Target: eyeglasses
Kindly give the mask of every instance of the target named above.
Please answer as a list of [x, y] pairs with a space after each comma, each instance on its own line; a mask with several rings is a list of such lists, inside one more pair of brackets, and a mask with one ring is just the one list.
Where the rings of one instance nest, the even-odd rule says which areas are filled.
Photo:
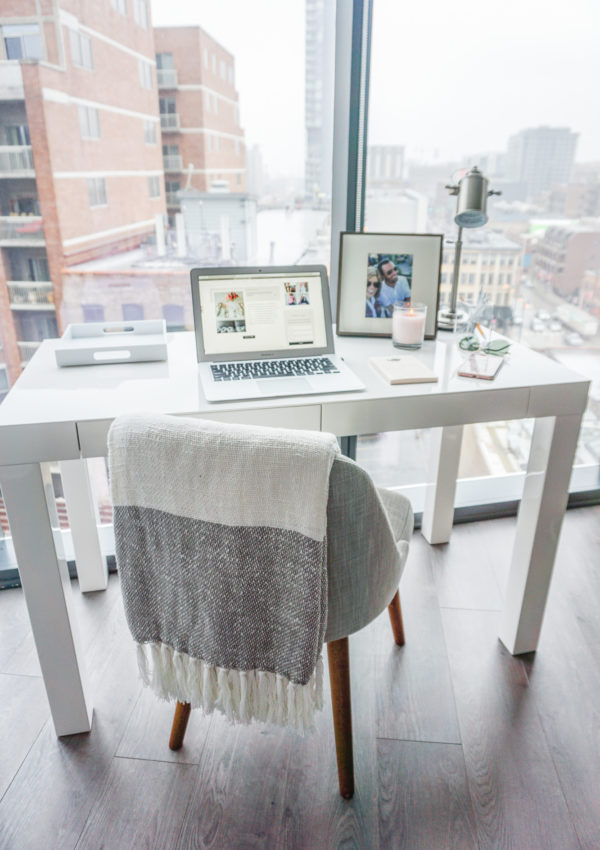
[[482, 349], [480, 341], [475, 335], [469, 335], [462, 338], [459, 342], [459, 346], [462, 350], [469, 351], [476, 351], [481, 348], [482, 352], [488, 354], [498, 356], [504, 356], [509, 350], [511, 343], [502, 339], [490, 340]]

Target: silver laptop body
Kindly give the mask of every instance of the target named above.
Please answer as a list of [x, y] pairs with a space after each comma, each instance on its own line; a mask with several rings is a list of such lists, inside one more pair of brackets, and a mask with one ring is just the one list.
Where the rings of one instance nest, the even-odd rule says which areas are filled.
[[364, 385], [335, 353], [334, 348], [327, 271], [323, 265], [310, 266], [233, 268], [229, 267], [191, 269], [191, 281], [196, 343], [199, 372], [206, 399], [210, 402], [362, 390]]

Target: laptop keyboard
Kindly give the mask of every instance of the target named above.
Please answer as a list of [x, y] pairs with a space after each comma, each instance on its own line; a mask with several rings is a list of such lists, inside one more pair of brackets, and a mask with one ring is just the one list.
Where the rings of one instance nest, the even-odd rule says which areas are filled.
[[338, 374], [339, 370], [329, 357], [316, 357], [276, 360], [246, 361], [242, 362], [211, 364], [211, 368], [214, 381], [223, 381], [253, 379], [262, 379], [272, 377], [294, 377], [299, 376], [306, 377], [325, 374]]

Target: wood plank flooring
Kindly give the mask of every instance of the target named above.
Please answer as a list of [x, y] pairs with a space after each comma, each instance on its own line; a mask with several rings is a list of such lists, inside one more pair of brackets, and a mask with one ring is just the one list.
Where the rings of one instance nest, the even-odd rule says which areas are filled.
[[537, 850], [600, 847], [600, 508], [581, 508], [566, 515], [539, 651], [513, 659], [496, 639], [515, 520], [506, 519], [456, 526], [450, 544], [430, 548], [416, 532], [401, 588], [407, 643], [402, 650], [394, 645], [386, 613], [350, 640], [356, 783], [355, 799], [345, 802], [338, 794], [330, 704], [319, 717], [315, 734], [305, 738], [270, 726], [231, 727], [219, 716], [192, 714], [184, 746], [177, 754], [167, 748], [172, 708], [141, 689], [121, 603], [117, 576], [111, 576], [108, 592], [82, 595], [74, 588], [95, 708], [92, 733], [59, 739], [54, 736], [21, 590], [0, 592], [0, 850], [137, 850], [142, 847], [163, 850], [267, 848], [367, 848]]

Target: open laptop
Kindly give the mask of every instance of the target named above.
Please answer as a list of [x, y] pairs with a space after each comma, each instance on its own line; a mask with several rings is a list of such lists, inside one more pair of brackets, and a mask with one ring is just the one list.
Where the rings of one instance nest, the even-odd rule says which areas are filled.
[[254, 398], [362, 390], [364, 385], [334, 352], [328, 280], [325, 266], [303, 266], [250, 268], [199, 268], [191, 270], [191, 280], [197, 354], [202, 385], [208, 402]]

